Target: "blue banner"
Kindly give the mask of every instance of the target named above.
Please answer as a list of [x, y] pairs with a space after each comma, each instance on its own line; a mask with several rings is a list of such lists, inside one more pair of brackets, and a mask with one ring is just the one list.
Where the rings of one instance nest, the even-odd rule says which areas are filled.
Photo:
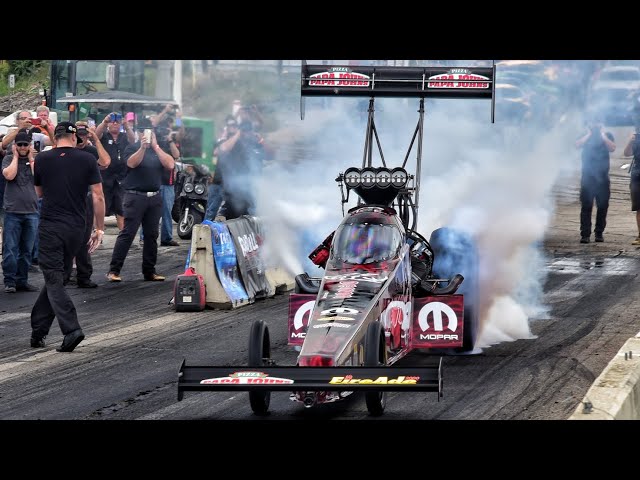
[[207, 225], [211, 228], [212, 234], [212, 246], [215, 264], [219, 280], [226, 292], [232, 302], [242, 301], [240, 300], [248, 301], [249, 299], [246, 291], [239, 271], [234, 243], [229, 232], [227, 225], [223, 223], [205, 220], [201, 223]]

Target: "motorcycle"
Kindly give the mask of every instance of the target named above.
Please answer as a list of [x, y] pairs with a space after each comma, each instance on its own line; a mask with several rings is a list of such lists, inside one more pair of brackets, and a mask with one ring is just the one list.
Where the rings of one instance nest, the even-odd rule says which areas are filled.
[[176, 197], [172, 210], [172, 218], [177, 224], [177, 234], [182, 239], [190, 239], [192, 235], [193, 226], [202, 223], [205, 216], [207, 206], [208, 190], [207, 182], [209, 175], [209, 170], [207, 166], [195, 164], [182, 164], [177, 166], [176, 182], [175, 183]]

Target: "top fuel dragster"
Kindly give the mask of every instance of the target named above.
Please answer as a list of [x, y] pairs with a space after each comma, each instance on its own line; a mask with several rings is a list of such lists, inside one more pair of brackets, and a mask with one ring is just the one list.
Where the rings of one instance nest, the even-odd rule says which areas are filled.
[[[262, 320], [253, 323], [249, 337], [248, 366], [188, 366], [183, 362], [179, 370], [178, 399], [186, 391], [247, 390], [253, 412], [260, 415], [268, 413], [271, 391], [289, 391], [291, 399], [307, 407], [339, 400], [356, 391], [364, 391], [367, 408], [371, 415], [381, 415], [385, 408], [385, 391], [435, 391], [441, 398], [443, 385], [442, 356], [433, 366], [391, 366], [414, 349], [424, 349], [441, 354], [449, 350], [468, 351], [473, 350], [478, 330], [477, 253], [472, 237], [446, 226], [433, 231], [429, 240], [416, 231], [420, 181], [425, 97], [491, 99], [493, 120], [495, 67], [367, 67], [308, 65], [303, 62], [301, 80], [301, 113], [304, 118], [304, 96], [370, 96], [362, 166], [348, 168], [336, 178], [341, 191], [343, 208], [352, 190], [359, 196], [358, 204], [349, 210], [338, 227], [308, 257], [324, 269], [323, 277], [311, 277], [305, 273], [297, 275], [295, 293], [290, 294], [288, 344], [301, 349], [295, 366], [276, 366], [272, 359], [268, 325]], [[419, 118], [403, 164], [395, 167], [386, 165], [374, 120], [375, 97], [398, 97], [417, 98]], [[417, 136], [416, 173], [409, 173], [406, 166]], [[381, 166], [373, 166], [373, 141], [377, 144]]]

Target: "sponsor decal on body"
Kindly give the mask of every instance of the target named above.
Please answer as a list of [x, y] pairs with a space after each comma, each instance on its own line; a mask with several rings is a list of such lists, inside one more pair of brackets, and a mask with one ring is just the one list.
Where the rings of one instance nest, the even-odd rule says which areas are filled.
[[387, 275], [380, 276], [374, 273], [347, 273], [349, 274], [329, 275], [325, 275], [324, 278], [326, 280], [338, 280], [336, 281], [352, 280], [363, 281], [377, 283], [382, 283], [389, 279]]
[[321, 72], [311, 75], [309, 81], [309, 86], [334, 87], [368, 87], [370, 84], [370, 76], [356, 72], [347, 67], [331, 67], [325, 72]]
[[315, 304], [315, 295], [309, 294], [291, 294], [289, 300], [288, 329], [289, 335], [288, 345], [301, 345], [306, 336], [306, 332], [311, 315]]
[[262, 372], [248, 371], [243, 371], [239, 372], [235, 372], [226, 377], [221, 377], [201, 380], [200, 384], [247, 384], [251, 385], [264, 384], [293, 384], [294, 380], [285, 378], [271, 377], [267, 374]]
[[321, 328], [328, 328], [332, 327], [343, 328], [350, 328], [351, 326], [350, 324], [346, 324], [342, 323], [333, 322], [331, 323], [314, 324], [312, 328], [316, 329]]
[[490, 84], [489, 82], [489, 78], [482, 75], [472, 73], [470, 70], [461, 68], [453, 68], [446, 73], [430, 76], [427, 83], [427, 88], [439, 88], [462, 89], [488, 89]]
[[444, 348], [461, 346], [463, 338], [463, 296], [459, 294], [414, 299], [415, 307], [413, 318], [412, 347], [417, 348]]
[[420, 377], [418, 376], [399, 376], [395, 378], [391, 378], [384, 376], [378, 377], [374, 379], [366, 378], [355, 378], [351, 375], [346, 375], [344, 376], [332, 377], [328, 384], [347, 384], [351, 385], [355, 384], [364, 385], [384, 385], [388, 384], [403, 385], [414, 385], [419, 381]]

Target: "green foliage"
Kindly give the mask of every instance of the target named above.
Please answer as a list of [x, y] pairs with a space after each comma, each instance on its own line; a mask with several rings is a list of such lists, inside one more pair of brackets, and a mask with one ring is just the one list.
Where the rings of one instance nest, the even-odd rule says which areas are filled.
[[[50, 61], [36, 60], [28, 60], [20, 61], [12, 60], [0, 62], [0, 96], [5, 96], [12, 93], [23, 92], [32, 92], [44, 87], [48, 88], [49, 82]], [[15, 75], [15, 88], [9, 90], [8, 81], [10, 73]]]
[[41, 60], [12, 60], [8, 62], [10, 66], [9, 74], [15, 74], [16, 78], [29, 76], [44, 65], [45, 61]]

